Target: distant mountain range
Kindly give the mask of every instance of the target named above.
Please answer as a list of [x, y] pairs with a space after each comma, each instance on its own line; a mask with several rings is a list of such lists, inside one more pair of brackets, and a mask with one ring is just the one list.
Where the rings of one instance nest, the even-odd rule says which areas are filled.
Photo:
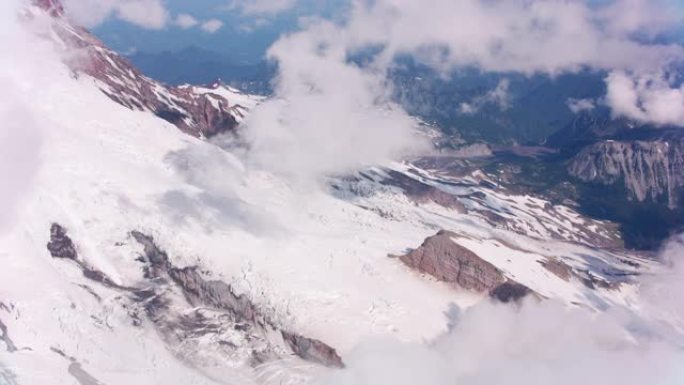
[[201, 48], [197, 46], [191, 46], [178, 51], [165, 51], [158, 53], [137, 52], [126, 57], [144, 73], [158, 80], [172, 85], [189, 84], [209, 84], [218, 79], [222, 79], [231, 85], [252, 93], [266, 94], [270, 92], [270, 79], [275, 75], [275, 67], [265, 61], [254, 64], [242, 64], [236, 63], [229, 58], [219, 53]]
[[[493, 173], [510, 174], [509, 187], [519, 191], [532, 192], [560, 202], [568, 198], [588, 215], [617, 222], [621, 227], [626, 244], [631, 248], [653, 249], [684, 224], [684, 210], [681, 197], [684, 193], [684, 170], [680, 168], [682, 153], [677, 144], [681, 142], [682, 129], [675, 127], [658, 128], [621, 118], [614, 118], [600, 100], [605, 93], [604, 73], [587, 71], [555, 77], [481, 73], [473, 70], [463, 70], [452, 73], [449, 79], [410, 59], [402, 58], [391, 72], [395, 100], [409, 112], [440, 131], [442, 151], [463, 151], [464, 147], [476, 143], [483, 143], [495, 147], [493, 154], [475, 163], [475, 167], [486, 167]], [[253, 93], [271, 94], [271, 80], [276, 74], [276, 65], [265, 62], [248, 65], [235, 64], [230, 58], [209, 50], [193, 46], [176, 52], [139, 53], [129, 56], [130, 60], [146, 74], [169, 84], [196, 83], [205, 85], [220, 77], [226, 83]], [[658, 149], [666, 148], [670, 142], [673, 146], [669, 152], [657, 153]], [[625, 154], [626, 148], [635, 150]], [[362, 66], [363, 60], [356, 58]]]

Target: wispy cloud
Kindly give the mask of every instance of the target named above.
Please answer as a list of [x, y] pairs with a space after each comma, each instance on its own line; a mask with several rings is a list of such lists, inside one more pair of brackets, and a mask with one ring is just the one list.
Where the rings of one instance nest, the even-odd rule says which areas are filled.
[[510, 83], [508, 79], [502, 79], [494, 89], [489, 91], [484, 95], [478, 97], [466, 103], [462, 103], [459, 107], [460, 112], [464, 114], [473, 114], [479, 111], [484, 106], [488, 104], [493, 104], [497, 106], [502, 110], [506, 110], [510, 107], [511, 99], [509, 92]]
[[182, 13], [178, 15], [175, 20], [175, 25], [183, 29], [189, 29], [195, 27], [199, 22], [196, 18], [191, 15]]
[[588, 111], [593, 110], [596, 106], [596, 101], [593, 99], [577, 99], [571, 98], [566, 101], [566, 104], [571, 111], [576, 114], [584, 111]]
[[215, 19], [211, 19], [202, 23], [200, 27], [204, 32], [212, 34], [218, 31], [219, 30], [223, 27], [223, 23], [221, 20]]
[[295, 7], [299, 1], [296, 0], [234, 0], [226, 6], [227, 9], [239, 11], [245, 15], [254, 16], [272, 16], [282, 12], [287, 11]]
[[151, 29], [160, 29], [165, 27], [169, 18], [169, 14], [162, 0], [64, 0], [64, 5], [70, 17], [74, 19], [78, 23], [86, 27], [95, 27], [110, 17], [114, 17], [141, 27]]

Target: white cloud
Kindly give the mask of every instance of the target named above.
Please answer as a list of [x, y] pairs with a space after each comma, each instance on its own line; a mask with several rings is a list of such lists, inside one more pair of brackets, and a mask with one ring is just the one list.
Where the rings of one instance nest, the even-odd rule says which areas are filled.
[[[398, 107], [387, 108], [390, 90], [386, 76], [398, 56], [410, 55], [444, 73], [464, 67], [475, 67], [483, 71], [555, 74], [586, 69], [638, 73], [668, 66], [684, 58], [684, 49], [679, 45], [650, 43], [637, 34], [642, 30], [654, 31], [666, 28], [661, 12], [647, 12], [648, 7], [658, 7], [659, 1], [617, 0], [599, 3], [582, 0], [523, 0], [501, 1], [469, 0], [432, 0], [429, 5], [411, 0], [354, 1], [347, 19], [338, 24], [307, 19], [301, 32], [282, 37], [271, 49], [269, 55], [279, 66], [275, 98], [256, 109], [247, 122], [245, 135], [249, 138], [253, 157], [260, 164], [295, 173], [321, 174], [347, 171], [355, 167], [386, 160], [407, 152], [414, 141], [411, 128], [413, 121]], [[508, 82], [503, 80], [494, 90], [471, 102], [456, 107], [470, 114], [489, 102], [505, 109], [509, 105]], [[348, 61], [349, 55], [370, 47], [376, 54], [370, 64], [359, 66]], [[643, 10], [619, 22], [610, 19], [615, 9], [638, 4]], [[647, 108], [662, 115], [675, 115], [654, 102]], [[572, 107], [589, 108], [586, 101]], [[649, 113], [644, 118], [656, 115]]]
[[679, 80], [668, 75], [664, 72], [640, 74], [630, 74], [623, 71], [614, 71], [606, 78], [607, 88], [606, 102], [612, 108], [614, 115], [623, 116], [643, 122], [659, 125], [675, 125], [684, 126], [684, 87]]
[[217, 19], [210, 19], [210, 20], [203, 22], [200, 28], [205, 32], [212, 34], [216, 32], [222, 28], [223, 26], [223, 22]]
[[264, 16], [271, 16], [292, 9], [297, 4], [297, 0], [235, 0], [226, 7], [231, 10], [237, 10], [246, 15], [255, 16], [259, 15]]
[[548, 301], [541, 304], [527, 303], [520, 309], [489, 304], [478, 305], [462, 314], [452, 331], [427, 346], [384, 341], [371, 341], [360, 347], [347, 358], [347, 369], [331, 373], [316, 383], [328, 385], [448, 385], [452, 384], [467, 385], [517, 384], [534, 385], [573, 385], [587, 381], [609, 385], [641, 385], [646, 384], [673, 385], [681, 384], [681, 361], [684, 355], [678, 347], [668, 341], [651, 341], [629, 335], [619, 318], [606, 315], [594, 315], [584, 310], [569, 310], [563, 305]]
[[494, 89], [479, 97], [478, 97], [467, 103], [461, 103], [459, 109], [462, 114], [473, 114], [479, 111], [484, 106], [488, 104], [493, 104], [498, 106], [500, 110], [505, 110], [509, 108], [511, 102], [509, 92], [510, 83], [508, 79], [502, 79]]
[[494, 384], [527, 385], [573, 385], [586, 382], [610, 385], [641, 385], [646, 384], [677, 385], [682, 383], [684, 352], [681, 348], [683, 339], [681, 323], [684, 319], [684, 302], [680, 295], [684, 285], [684, 265], [680, 264], [684, 256], [684, 244], [681, 237], [667, 244], [662, 256], [679, 262], [679, 267], [670, 268], [642, 281], [641, 296], [646, 307], [644, 314], [616, 308], [598, 313], [577, 307], [571, 308], [551, 300], [523, 302], [520, 306], [482, 303], [461, 312], [454, 319], [448, 332], [427, 344], [411, 344], [394, 341], [367, 341], [345, 358], [347, 369], [330, 372], [317, 380], [316, 385], [490, 385]]
[[174, 21], [175, 25], [182, 29], [190, 29], [195, 27], [199, 27], [204, 32], [212, 34], [216, 32], [222, 28], [224, 24], [221, 20], [217, 19], [211, 19], [201, 22], [191, 15], [183, 13], [178, 15]]
[[642, 281], [641, 293], [645, 300], [646, 311], [654, 318], [663, 321], [665, 325], [671, 324], [678, 325], [680, 333], [684, 324], [684, 298], [681, 294], [684, 290], [684, 234], [680, 234], [667, 241], [659, 253], [659, 259], [666, 267], [661, 273], [645, 277]]
[[681, 12], [681, 6], [677, 5], [676, 1], [668, 0], [622, 0], [610, 3], [599, 10], [599, 18], [605, 23], [606, 27], [612, 34], [619, 35], [628, 36], [635, 33], [642, 34], [652, 37], [662, 32], [665, 32], [684, 21]]
[[[379, 53], [375, 60], [376, 67], [382, 69], [390, 66], [395, 58], [402, 55], [411, 55], [445, 74], [452, 70], [467, 67], [493, 72], [517, 72], [527, 74], [541, 73], [553, 76], [585, 69], [605, 71], [621, 71], [626, 74], [658, 73], [675, 63], [684, 61], [684, 50], [681, 45], [660, 43], [649, 38], [672, 28], [683, 19], [682, 13], [665, 1], [635, 0], [617, 0], [598, 2], [583, 0], [523, 0], [501, 1], [467, 0], [458, 1], [432, 0], [429, 5], [411, 0], [380, 0], [371, 2], [356, 2], [348, 22], [344, 27], [350, 48], [379, 47]], [[616, 106], [616, 113], [625, 113], [621, 109], [642, 110], [629, 116], [640, 116], [641, 120], [659, 123], [679, 121], [679, 88], [665, 87], [663, 82], [657, 82], [655, 87], [640, 87], [639, 92], [642, 104], [634, 103], [630, 106]], [[463, 112], [472, 112], [479, 108], [477, 101], [459, 106]]]
[[596, 106], [596, 100], [588, 98], [580, 99], [571, 98], [566, 101], [566, 104], [571, 111], [576, 114], [585, 111], [589, 111], [593, 110]]
[[180, 14], [176, 17], [175, 24], [179, 27], [183, 29], [189, 29], [194, 27], [199, 23], [197, 19], [191, 15], [182, 13], [184, 14]]
[[45, 101], [39, 98], [47, 89], [60, 86], [59, 81], [67, 72], [61, 63], [61, 59], [50, 42], [37, 38], [35, 34], [44, 35], [49, 29], [49, 21], [46, 16], [40, 14], [34, 17], [21, 19], [17, 17], [24, 2], [17, 0], [0, 1], [0, 51], [7, 53], [0, 56], [0, 87], [3, 91], [3, 101], [0, 105], [0, 232], [10, 229], [13, 225], [15, 216], [20, 212], [24, 197], [34, 187], [35, 179], [41, 168], [41, 150], [45, 131], [50, 125], [45, 116], [37, 111]]
[[421, 141], [415, 137], [413, 129], [415, 123], [404, 111], [389, 103], [389, 94], [383, 74], [373, 73], [347, 62], [346, 49], [340, 37], [340, 30], [330, 23], [320, 22], [303, 31], [282, 38], [269, 51], [268, 56], [278, 62], [279, 72], [276, 82], [276, 97], [260, 105], [250, 114], [245, 123], [244, 134], [250, 144], [252, 161], [276, 171], [305, 178], [350, 171], [371, 164], [381, 163], [404, 154], [414, 147], [421, 147]]
[[[684, 57], [681, 46], [643, 43], [625, 33], [626, 27], [607, 28], [606, 18], [601, 16], [601, 9], [587, 1], [543, 0], [523, 0], [501, 1], [466, 0], [456, 2], [447, 0], [432, 0], [429, 5], [409, 0], [381, 0], [367, 3], [357, 2], [348, 27], [351, 37], [358, 46], [378, 44], [384, 47], [380, 58], [388, 61], [401, 54], [413, 54], [437, 68], [446, 70], [467, 66], [474, 66], [486, 71], [556, 74], [586, 68], [606, 70], [617, 69], [649, 69]], [[658, 25], [660, 18], [653, 19], [648, 12], [637, 14], [643, 18], [630, 21], [630, 31], [636, 25], [645, 28]], [[657, 7], [656, 2], [642, 2], [643, 6]], [[610, 4], [620, 4], [629, 0], [615, 0]]]
[[83, 26], [91, 28], [100, 24], [110, 17], [115, 17], [119, 19], [147, 29], [162, 29], [166, 24], [169, 17], [168, 12], [164, 6], [162, 0], [63, 0], [65, 8], [70, 17]]

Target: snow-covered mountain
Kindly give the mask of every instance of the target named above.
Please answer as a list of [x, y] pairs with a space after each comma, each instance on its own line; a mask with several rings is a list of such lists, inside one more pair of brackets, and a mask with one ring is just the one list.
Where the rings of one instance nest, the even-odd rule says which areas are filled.
[[99, 89], [112, 100], [131, 109], [151, 112], [192, 135], [208, 137], [234, 129], [247, 111], [259, 98], [243, 94], [218, 82], [208, 87], [171, 87], [155, 81], [143, 75], [123, 57], [110, 49], [88, 31], [70, 22], [64, 14], [64, 9], [57, 0], [37, 0], [37, 4], [47, 11], [52, 17], [52, 25], [49, 32], [51, 39], [69, 50], [69, 56], [65, 61], [76, 74], [87, 74], [96, 84]]
[[322, 185], [302, 185], [249, 164], [221, 143], [206, 138], [233, 128], [260, 99], [222, 86], [169, 88], [145, 77], [81, 28], [72, 25], [55, 0], [41, 0], [26, 10], [27, 20], [48, 20], [42, 38], [69, 52], [86, 52], [54, 66], [53, 85], [26, 91], [31, 101], [30, 114], [39, 118], [41, 129], [40, 165], [15, 214], [12, 226], [0, 236], [0, 384], [43, 384], [306, 384], [322, 372], [344, 367], [347, 355], [361, 342], [381, 337], [420, 342], [447, 331], [449, 307], [466, 308], [486, 300], [511, 301], [527, 296], [542, 301], [550, 299], [599, 312], [618, 306], [640, 311], [635, 276], [659, 268], [651, 259], [623, 250], [615, 225], [585, 217], [570, 208], [553, 204], [538, 197], [512, 194], [481, 171], [461, 175], [442, 157], [427, 157], [369, 168], [344, 176], [330, 177]]

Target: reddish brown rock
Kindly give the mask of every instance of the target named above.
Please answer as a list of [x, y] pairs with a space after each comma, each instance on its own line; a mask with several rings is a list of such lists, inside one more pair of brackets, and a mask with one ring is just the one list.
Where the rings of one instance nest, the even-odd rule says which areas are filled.
[[532, 290], [517, 282], [504, 276], [500, 270], [471, 251], [452, 240], [456, 235], [451, 232], [443, 230], [426, 239], [420, 247], [398, 258], [406, 265], [422, 273], [428, 274], [441, 281], [446, 282], [455, 287], [481, 293], [486, 293], [492, 298], [501, 302], [516, 301], [530, 294], [535, 294]]
[[398, 258], [408, 266], [457, 287], [478, 292], [487, 292], [504, 283], [506, 279], [502, 273], [495, 266], [481, 258], [471, 251], [455, 242], [452, 238], [455, 234], [442, 230], [434, 236], [427, 238], [420, 247]]
[[58, 0], [34, 0], [35, 3], [51, 15], [54, 20], [52, 28], [59, 44], [69, 50], [66, 64], [77, 74], [86, 74], [97, 80], [97, 85], [104, 94], [117, 103], [133, 110], [149, 111], [161, 118], [173, 124], [186, 133], [199, 137], [209, 137], [232, 130], [238, 125], [236, 116], [241, 116], [246, 108], [231, 103], [224, 97], [211, 91], [199, 92], [193, 87], [172, 87], [153, 80], [143, 75], [127, 60], [107, 47], [86, 29], [72, 24], [64, 14], [64, 10]]

